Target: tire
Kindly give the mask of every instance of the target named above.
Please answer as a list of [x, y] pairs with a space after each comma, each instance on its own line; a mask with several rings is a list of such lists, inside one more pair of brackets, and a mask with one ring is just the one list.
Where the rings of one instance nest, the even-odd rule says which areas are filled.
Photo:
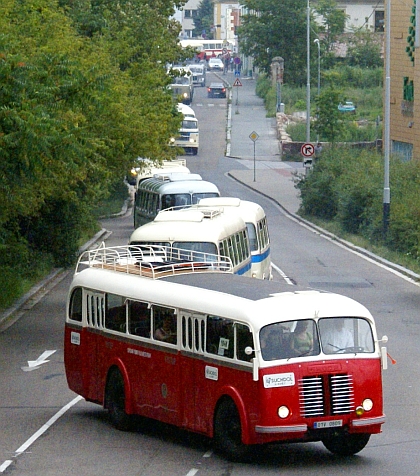
[[249, 446], [242, 444], [242, 431], [239, 413], [235, 404], [229, 397], [220, 403], [216, 411], [214, 422], [214, 438], [215, 448], [230, 461], [239, 462], [246, 460], [249, 456]]
[[351, 456], [361, 451], [367, 444], [370, 438], [370, 434], [343, 434], [322, 440], [322, 442], [327, 449], [331, 452], [340, 456]]
[[198, 153], [198, 148], [193, 148], [192, 150], [192, 154], [195, 155], [199, 154]]
[[114, 368], [109, 375], [106, 387], [105, 398], [105, 407], [107, 408], [111, 422], [115, 428], [121, 431], [130, 431], [133, 427], [132, 417], [125, 412], [125, 397], [124, 380], [119, 370]]

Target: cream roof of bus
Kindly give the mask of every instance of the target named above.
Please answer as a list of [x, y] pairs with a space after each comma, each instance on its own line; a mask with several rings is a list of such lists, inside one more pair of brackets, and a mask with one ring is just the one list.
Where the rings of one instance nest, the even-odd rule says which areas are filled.
[[182, 103], [178, 103], [177, 107], [178, 111], [184, 115], [184, 117], [190, 117], [195, 118], [196, 116], [194, 111], [191, 107], [187, 105]]
[[181, 193], [219, 193], [218, 188], [212, 183], [196, 178], [192, 180], [189, 180], [189, 176], [195, 176], [198, 174], [178, 174], [180, 175], [184, 175], [186, 179], [182, 180], [180, 176], [175, 177], [176, 174], [169, 174], [167, 179], [163, 179], [163, 176], [159, 177], [156, 176], [152, 178], [142, 181], [139, 187], [139, 190], [147, 190], [162, 194]]
[[135, 169], [137, 183], [137, 187], [140, 181], [150, 178], [157, 174], [167, 174], [177, 172], [185, 174], [189, 174], [190, 172], [189, 168], [186, 165], [185, 159], [176, 159], [172, 161], [166, 160], [159, 164], [152, 161], [148, 159], [138, 159], [142, 166]]
[[[272, 322], [327, 317], [349, 316], [354, 317], [362, 317], [373, 321], [371, 314], [363, 305], [348, 297], [332, 293], [305, 289], [276, 282], [220, 273], [187, 274], [167, 277], [156, 280], [150, 278], [118, 273], [114, 271], [95, 268], [87, 268], [75, 275], [71, 287], [81, 286], [103, 292], [113, 293], [128, 298], [206, 314], [226, 317], [250, 324], [253, 329], [257, 330]], [[198, 292], [192, 292], [193, 287]], [[192, 287], [185, 288], [185, 284]]]
[[198, 209], [205, 207], [221, 207], [227, 211], [231, 210], [235, 211], [235, 210], [239, 211], [239, 212], [246, 222], [250, 221], [259, 220], [265, 217], [265, 213], [262, 207], [258, 204], [254, 202], [242, 200], [238, 198], [234, 197], [214, 197], [210, 198], [205, 198], [201, 199], [197, 206]]
[[[148, 242], [211, 242], [215, 243], [219, 241], [221, 237], [229, 236], [239, 230], [246, 230], [246, 225], [243, 219], [239, 216], [226, 215], [222, 212], [214, 213], [211, 218], [196, 210], [185, 209], [177, 211], [164, 211], [159, 213], [155, 220], [141, 226], [134, 231], [129, 239], [129, 243]], [[176, 221], [179, 225], [172, 225]]]

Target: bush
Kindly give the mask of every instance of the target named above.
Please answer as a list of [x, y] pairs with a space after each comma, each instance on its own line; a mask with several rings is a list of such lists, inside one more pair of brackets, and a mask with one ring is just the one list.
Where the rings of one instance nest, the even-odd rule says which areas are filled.
[[324, 148], [322, 156], [314, 165], [312, 171], [297, 184], [301, 194], [301, 214], [312, 216], [335, 222], [346, 232], [362, 236], [373, 243], [383, 243], [390, 250], [405, 254], [416, 261], [420, 260], [420, 163], [416, 161], [404, 162], [393, 156], [390, 164], [391, 190], [390, 225], [385, 237], [383, 233], [383, 178], [384, 174], [382, 157], [377, 153], [341, 147]]

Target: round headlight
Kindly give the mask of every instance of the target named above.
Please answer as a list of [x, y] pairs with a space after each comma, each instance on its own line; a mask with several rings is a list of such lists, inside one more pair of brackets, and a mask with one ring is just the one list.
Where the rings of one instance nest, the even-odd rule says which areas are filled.
[[372, 410], [373, 406], [373, 401], [370, 399], [365, 399], [362, 404], [363, 408], [365, 411], [369, 411]]
[[288, 417], [290, 413], [290, 412], [287, 406], [282, 406], [278, 408], [278, 416], [283, 419]]

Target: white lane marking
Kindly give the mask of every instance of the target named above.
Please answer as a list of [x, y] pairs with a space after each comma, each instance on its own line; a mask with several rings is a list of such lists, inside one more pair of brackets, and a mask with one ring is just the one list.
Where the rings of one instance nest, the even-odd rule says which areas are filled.
[[26, 367], [22, 367], [20, 368], [24, 371], [31, 371], [37, 369], [43, 364], [44, 364], [50, 361], [45, 359], [49, 358], [48, 357], [56, 352], [56, 350], [46, 350], [35, 361], [28, 361], [28, 366]]
[[[73, 406], [84, 398], [80, 396], [79, 395], [62, 408], [51, 418], [36, 432], [22, 445], [15, 451], [14, 460], [23, 453], [41, 436], [62, 416]], [[0, 473], [4, 472], [9, 465], [13, 463], [13, 460], [6, 460], [0, 467]]]
[[188, 472], [186, 476], [194, 476], [199, 470], [194, 468], [192, 469]]
[[280, 275], [286, 282], [286, 283], [290, 285], [294, 285], [293, 281], [278, 267], [272, 262], [272, 266]]

